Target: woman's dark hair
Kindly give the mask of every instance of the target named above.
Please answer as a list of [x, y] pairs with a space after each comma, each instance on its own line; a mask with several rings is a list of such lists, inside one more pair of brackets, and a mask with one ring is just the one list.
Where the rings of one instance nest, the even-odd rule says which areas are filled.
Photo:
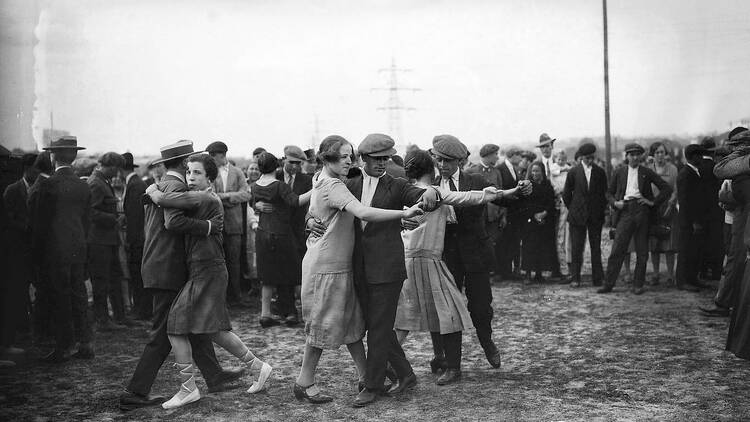
[[658, 148], [663, 147], [667, 156], [671, 156], [670, 155], [669, 151], [664, 142], [658, 141], [653, 143], [652, 143], [649, 148], [649, 156], [653, 157], [658, 149]]
[[418, 179], [427, 174], [434, 175], [434, 169], [435, 165], [432, 156], [427, 151], [421, 150], [413, 150], [407, 153], [404, 165], [406, 176], [411, 179]]
[[528, 180], [532, 180], [532, 169], [536, 166], [540, 168], [542, 176], [542, 182], [546, 181], [547, 180], [546, 171], [545, 165], [540, 161], [535, 161], [530, 164], [528, 168], [527, 167], [526, 177]]
[[343, 145], [352, 145], [346, 139], [338, 135], [328, 135], [321, 143], [317, 155], [317, 160], [320, 164], [324, 164], [328, 162], [334, 163], [340, 160], [341, 156], [339, 151]]
[[279, 160], [272, 154], [268, 152], [263, 152], [258, 156], [257, 161], [258, 166], [261, 173], [265, 174], [274, 172], [279, 166]]
[[197, 153], [189, 156], [186, 161], [189, 163], [192, 162], [197, 162], [202, 163], [208, 179], [212, 182], [215, 180], [218, 175], [218, 167], [215, 160], [209, 155], [205, 153]]

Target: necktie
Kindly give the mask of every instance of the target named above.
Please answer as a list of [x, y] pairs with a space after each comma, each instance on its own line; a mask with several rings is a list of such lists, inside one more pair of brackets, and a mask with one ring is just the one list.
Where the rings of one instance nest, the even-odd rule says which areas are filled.
[[450, 178], [449, 181], [449, 186], [451, 191], [457, 191], [456, 185], [454, 183], [452, 178]]
[[[454, 207], [452, 206], [447, 206], [448, 210], [447, 224], [457, 224], [457, 218]], [[451, 191], [457, 191], [456, 185], [454, 183], [452, 177], [448, 179], [448, 184]]]
[[549, 177], [550, 175], [550, 173], [549, 160], [548, 160], [546, 161], [545, 162], [546, 176]]

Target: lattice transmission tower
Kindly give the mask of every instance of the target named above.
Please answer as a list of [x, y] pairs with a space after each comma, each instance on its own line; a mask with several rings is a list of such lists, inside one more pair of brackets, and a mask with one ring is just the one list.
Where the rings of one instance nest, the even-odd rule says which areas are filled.
[[404, 106], [399, 97], [399, 91], [405, 91], [416, 92], [422, 90], [418, 88], [403, 87], [399, 85], [398, 74], [412, 71], [412, 69], [400, 68], [396, 66], [395, 59], [392, 59], [391, 67], [379, 69], [378, 73], [388, 72], [389, 76], [388, 81], [388, 86], [384, 88], [371, 88], [372, 91], [388, 91], [388, 100], [387, 105], [377, 108], [378, 111], [387, 111], [389, 134], [396, 140], [396, 148], [400, 153], [404, 152], [406, 143], [403, 137], [402, 111], [412, 111], [417, 110], [413, 107], [408, 107]]

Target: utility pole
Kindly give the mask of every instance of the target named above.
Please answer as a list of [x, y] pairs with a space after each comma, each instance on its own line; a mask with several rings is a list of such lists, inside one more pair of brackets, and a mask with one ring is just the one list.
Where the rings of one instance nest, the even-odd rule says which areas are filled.
[[605, 102], [604, 106], [605, 110], [605, 146], [606, 164], [605, 168], [608, 179], [611, 177], [612, 167], [612, 151], [611, 146], [610, 123], [609, 87], [608, 60], [608, 38], [607, 15], [607, 0], [603, 0], [603, 29], [604, 51], [604, 88]]
[[389, 72], [389, 80], [387, 88], [372, 88], [372, 90], [388, 91], [389, 96], [387, 105], [376, 109], [379, 111], [387, 111], [388, 115], [388, 119], [389, 135], [395, 138], [396, 144], [396, 148], [399, 152], [403, 152], [405, 148], [405, 143], [403, 138], [401, 110], [412, 111], [417, 109], [410, 107], [405, 107], [401, 102], [399, 98], [399, 91], [407, 91], [416, 92], [421, 90], [418, 88], [411, 88], [399, 86], [398, 81], [398, 72], [409, 72], [413, 69], [397, 68], [394, 60], [396, 59], [392, 58], [392, 65], [388, 68], [380, 68], [378, 73]]

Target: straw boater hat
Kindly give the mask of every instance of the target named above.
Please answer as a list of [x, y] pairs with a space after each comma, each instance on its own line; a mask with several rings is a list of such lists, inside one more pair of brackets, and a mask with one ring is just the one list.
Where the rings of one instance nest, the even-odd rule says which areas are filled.
[[154, 165], [178, 158], [184, 158], [194, 153], [193, 146], [193, 142], [188, 140], [181, 140], [176, 143], [162, 147], [160, 150], [161, 158], [151, 162], [151, 165]]
[[50, 151], [66, 149], [81, 150], [86, 149], [85, 147], [81, 147], [77, 145], [77, 137], [73, 136], [64, 136], [52, 142], [48, 147], [44, 147], [43, 150], [50, 150]]

